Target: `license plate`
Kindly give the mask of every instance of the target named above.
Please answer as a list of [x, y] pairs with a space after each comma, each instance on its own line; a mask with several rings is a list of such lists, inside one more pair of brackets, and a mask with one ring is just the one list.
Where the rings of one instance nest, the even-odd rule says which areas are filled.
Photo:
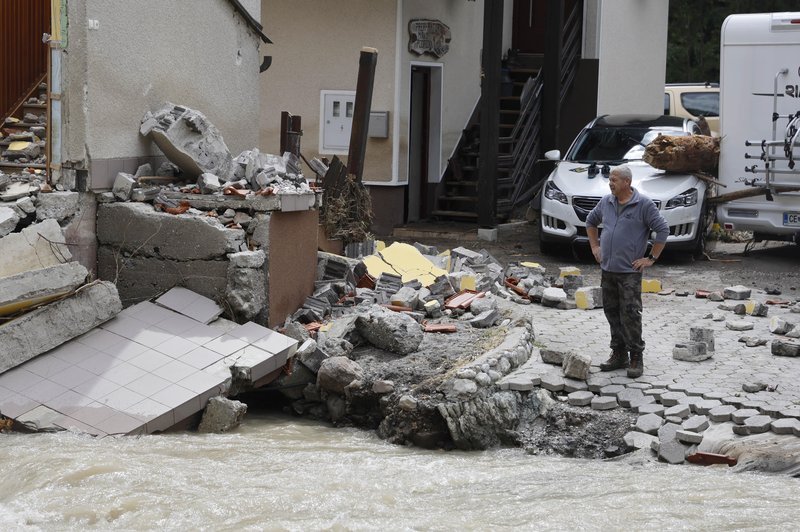
[[783, 212], [783, 226], [800, 226], [800, 212]]

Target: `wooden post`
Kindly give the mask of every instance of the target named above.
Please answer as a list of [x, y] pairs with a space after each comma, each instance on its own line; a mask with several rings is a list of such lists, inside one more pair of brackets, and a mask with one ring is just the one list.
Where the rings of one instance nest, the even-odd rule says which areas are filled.
[[377, 50], [369, 47], [363, 47], [360, 55], [358, 76], [349, 149], [347, 170], [349, 175], [354, 175], [357, 182], [361, 182], [368, 134], [368, 129], [377, 57]]
[[478, 187], [478, 226], [484, 228], [492, 228], [496, 226], [497, 201], [497, 162], [499, 135], [499, 108], [501, 69], [503, 16], [503, 0], [485, 0], [484, 7], [482, 70], [480, 121], [480, 145]]
[[301, 117], [293, 115], [286, 111], [282, 111], [281, 116], [280, 145], [280, 155], [288, 151], [292, 153], [296, 156], [300, 157], [300, 137], [302, 136]]
[[547, 0], [546, 24], [543, 82], [542, 127], [542, 141], [544, 150], [559, 149], [558, 142], [558, 133], [560, 125], [561, 62], [562, 50], [563, 15], [562, 1], [558, 0]]

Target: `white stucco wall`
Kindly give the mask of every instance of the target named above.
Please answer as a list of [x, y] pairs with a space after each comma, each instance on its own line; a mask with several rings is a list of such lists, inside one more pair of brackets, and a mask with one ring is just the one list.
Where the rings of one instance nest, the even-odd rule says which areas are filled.
[[599, 46], [598, 114], [611, 113], [642, 113], [661, 114], [663, 110], [663, 91], [665, 79], [668, 14], [669, 2], [658, 0], [606, 0], [599, 3], [600, 13]]
[[[390, 111], [390, 120], [394, 119], [395, 65], [395, 32], [397, 16], [396, 0], [353, 0], [338, 2], [321, 2], [317, 0], [262, 0], [263, 29], [274, 44], [262, 46], [262, 55], [272, 55], [272, 65], [261, 77], [260, 145], [262, 150], [273, 153], [279, 152], [281, 111], [287, 111], [302, 118], [301, 150], [306, 159], [331, 154], [319, 154], [320, 90], [354, 91], [357, 83], [360, 52], [363, 47], [377, 48], [378, 52], [371, 107], [372, 111]], [[388, 181], [391, 176], [392, 139], [370, 138], [365, 149], [364, 180]], [[346, 154], [338, 156], [346, 161]]]
[[[158, 109], [166, 100], [202, 111], [221, 132], [230, 150], [235, 155], [258, 144], [259, 64], [258, 38], [228, 0], [202, 0], [202, 4], [180, 0], [139, 0], [132, 2], [87, 0], [68, 3], [69, 35], [65, 69], [65, 90], [68, 100], [66, 121], [67, 129], [81, 124], [84, 132], [67, 133], [65, 141], [65, 159], [79, 160], [159, 155], [158, 149], [138, 134], [140, 120], [146, 111]], [[245, 6], [259, 18], [258, 5], [250, 2]], [[97, 28], [88, 28], [90, 20], [97, 21]]]

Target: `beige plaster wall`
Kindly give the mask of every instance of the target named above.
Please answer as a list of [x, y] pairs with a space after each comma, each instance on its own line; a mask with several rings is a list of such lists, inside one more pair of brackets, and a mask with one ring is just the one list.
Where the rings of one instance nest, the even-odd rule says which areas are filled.
[[[337, 2], [314, 0], [262, 0], [262, 22], [265, 32], [275, 44], [262, 46], [262, 55], [272, 55], [272, 65], [261, 77], [260, 149], [272, 153], [280, 151], [280, 112], [285, 111], [302, 117], [303, 136], [301, 140], [301, 152], [309, 159], [319, 155], [320, 90], [356, 90], [360, 50], [365, 46], [377, 48], [378, 54], [371, 109], [375, 111], [390, 111], [390, 120], [394, 120], [395, 74], [395, 55], [397, 16], [396, 0], [353, 0]], [[368, 139], [365, 158], [364, 179], [370, 181], [387, 181], [391, 180], [392, 140], [391, 126], [389, 139]], [[338, 155], [345, 161], [347, 155]]]
[[[134, 2], [113, 2], [106, 0], [87, 0], [68, 3], [69, 35], [64, 73], [66, 99], [64, 158], [68, 160], [97, 159], [159, 155], [157, 148], [138, 134], [140, 121], [145, 112], [159, 108], [166, 100], [200, 110], [218, 127], [233, 155], [257, 145], [259, 104], [258, 92], [260, 60], [257, 35], [253, 33], [228, 0], [203, 0], [201, 10], [197, 3], [180, 0], [138, 0]], [[88, 28], [88, 20], [97, 20], [98, 28]], [[259, 4], [247, 7], [257, 11]]]
[[599, 68], [597, 109], [599, 114], [610, 113], [640, 113], [661, 114], [663, 110], [663, 95], [665, 79], [668, 15], [668, 1], [615, 0], [599, 3]]

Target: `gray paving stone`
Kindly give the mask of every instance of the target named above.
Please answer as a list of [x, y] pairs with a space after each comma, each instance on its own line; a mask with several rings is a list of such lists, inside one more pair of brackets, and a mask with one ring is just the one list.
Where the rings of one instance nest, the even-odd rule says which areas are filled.
[[683, 422], [683, 418], [676, 416], [665, 416], [665, 422], [679, 425]]
[[681, 428], [680, 424], [672, 423], [666, 423], [660, 427], [658, 431], [658, 437], [661, 442], [667, 441], [675, 439], [677, 430], [680, 430]]
[[552, 374], [546, 374], [541, 377], [541, 387], [545, 389], [550, 391], [557, 392], [563, 390], [565, 385], [563, 376]]
[[664, 380], [657, 380], [651, 383], [653, 387], [654, 388], [659, 389], [663, 389], [667, 392], [669, 384], [670, 385], [675, 383], [674, 379], [670, 378], [672, 379]]
[[695, 413], [702, 415], [708, 415], [711, 409], [723, 404], [718, 400], [713, 400], [703, 399], [695, 404]]
[[688, 396], [683, 398], [679, 399], [679, 404], [684, 404], [690, 407], [690, 409], [694, 412], [698, 403], [703, 399], [698, 396]]
[[652, 388], [652, 384], [645, 382], [633, 382], [628, 384], [627, 383], [627, 387], [631, 389], [638, 389], [643, 391]]
[[676, 439], [665, 442], [660, 440], [658, 454], [658, 458], [671, 464], [679, 464], [684, 462], [686, 454], [687, 447]]
[[676, 439], [682, 443], [693, 444], [697, 444], [701, 443], [703, 439], [703, 435], [699, 433], [687, 430], [678, 430], [676, 433]]
[[679, 404], [679, 400], [686, 397], [685, 393], [678, 391], [671, 391], [665, 393], [661, 396], [660, 400], [663, 405], [667, 407], [672, 406]]
[[592, 409], [597, 410], [609, 410], [617, 408], [618, 404], [614, 396], [596, 396], [591, 400], [591, 405]]
[[761, 413], [761, 408], [766, 404], [764, 401], [758, 400], [746, 400], [742, 402], [741, 408], [746, 409], [752, 409], [757, 410]]
[[[501, 381], [501, 389], [507, 389], [515, 391], [530, 391], [535, 387], [531, 378], [523, 376], [509, 376], [509, 377]], [[503, 388], [503, 386], [507, 386], [507, 388]]]
[[564, 377], [564, 387], [563, 391], [567, 393], [571, 393], [577, 391], [588, 390], [588, 386], [586, 382], [580, 380]]
[[595, 396], [592, 392], [584, 390], [585, 391], [574, 391], [567, 396], [568, 403], [573, 406], [585, 406], [590, 405]]
[[781, 418], [789, 418], [800, 419], [800, 409], [784, 408], [779, 413]]
[[682, 423], [682, 429], [695, 432], [701, 432], [706, 430], [709, 426], [709, 421], [707, 417], [702, 415], [699, 415], [690, 417]]
[[611, 385], [610, 379], [603, 377], [597, 377], [591, 376], [587, 381], [588, 387], [589, 385], [589, 390], [595, 393], [599, 393], [602, 388], [606, 386]]
[[633, 402], [639, 400], [643, 400], [644, 396], [640, 390], [626, 388], [626, 389], [618, 393], [617, 396], [618, 403], [625, 408], [631, 408]]
[[735, 331], [745, 331], [754, 329], [754, 323], [750, 321], [737, 319], [738, 320], [726, 320], [726, 328]]
[[708, 413], [710, 420], [716, 422], [725, 422], [731, 420], [731, 414], [737, 410], [737, 407], [730, 405], [721, 405], [711, 409]]
[[688, 418], [691, 413], [691, 408], [687, 405], [679, 404], [666, 408], [664, 411], [664, 417], [676, 417], [682, 419]]
[[638, 417], [634, 428], [638, 431], [654, 435], [658, 434], [659, 428], [664, 424], [664, 420], [662, 417], [655, 414], [645, 414]]
[[744, 436], [751, 434], [750, 433], [749, 429], [747, 426], [743, 425], [736, 425], [732, 426], [732, 433], [739, 435]]
[[777, 418], [781, 417], [780, 413], [786, 406], [782, 404], [776, 404], [768, 403], [759, 408], [760, 412], [764, 414], [772, 417]]
[[615, 376], [610, 379], [612, 384], [628, 385], [634, 382], [634, 380], [625, 376]]
[[725, 392], [714, 391], [710, 391], [708, 392], [703, 394], [703, 398], [709, 400], [721, 400], [729, 394]]
[[751, 297], [751, 289], [742, 285], [736, 285], [724, 288], [722, 295], [724, 299], [739, 300], [745, 300]]
[[642, 395], [641, 398], [631, 401], [630, 408], [635, 411], [638, 411], [641, 406], [649, 404], [655, 404], [656, 402], [655, 398], [651, 396], [646, 396]]
[[600, 394], [604, 396], [612, 396], [616, 397], [619, 393], [625, 390], [625, 388], [623, 385], [615, 384], [611, 384], [600, 389]]
[[742, 405], [745, 400], [744, 398], [736, 396], [730, 396], [730, 395], [720, 399], [723, 404], [735, 406], [738, 410]]
[[688, 396], [696, 396], [703, 397], [707, 393], [711, 391], [711, 390], [707, 388], [697, 387], [692, 386], [687, 388], [685, 392]]
[[680, 392], [685, 392], [690, 386], [689, 384], [682, 382], [674, 382], [667, 385], [666, 387], [669, 391]]
[[628, 448], [637, 449], [643, 449], [650, 448], [654, 442], [658, 442], [658, 438], [656, 436], [636, 431], [631, 431], [626, 433], [623, 438]]
[[655, 414], [660, 416], [664, 415], [665, 410], [664, 406], [657, 403], [652, 403], [648, 404], [641, 405], [636, 409], [639, 414]]
[[668, 391], [664, 388], [653, 388], [642, 391], [644, 392], [642, 393], [647, 396], [651, 396], [655, 398], [656, 400], [660, 400], [662, 395]]
[[800, 431], [800, 420], [792, 418], [786, 418], [782, 419], [773, 420], [771, 424], [771, 429], [773, 433], [780, 434], [793, 434], [797, 431]]
[[744, 422], [743, 425], [747, 427], [750, 434], [757, 434], [766, 432], [770, 430], [772, 421], [773, 421], [771, 417], [764, 415], [758, 415], [747, 418]]
[[800, 356], [800, 341], [788, 339], [784, 340], [774, 339], [771, 344], [771, 353], [776, 356], [789, 357], [796, 357]]
[[760, 415], [760, 413], [758, 410], [750, 409], [739, 409], [731, 413], [731, 419], [734, 423], [742, 425], [748, 418]]

